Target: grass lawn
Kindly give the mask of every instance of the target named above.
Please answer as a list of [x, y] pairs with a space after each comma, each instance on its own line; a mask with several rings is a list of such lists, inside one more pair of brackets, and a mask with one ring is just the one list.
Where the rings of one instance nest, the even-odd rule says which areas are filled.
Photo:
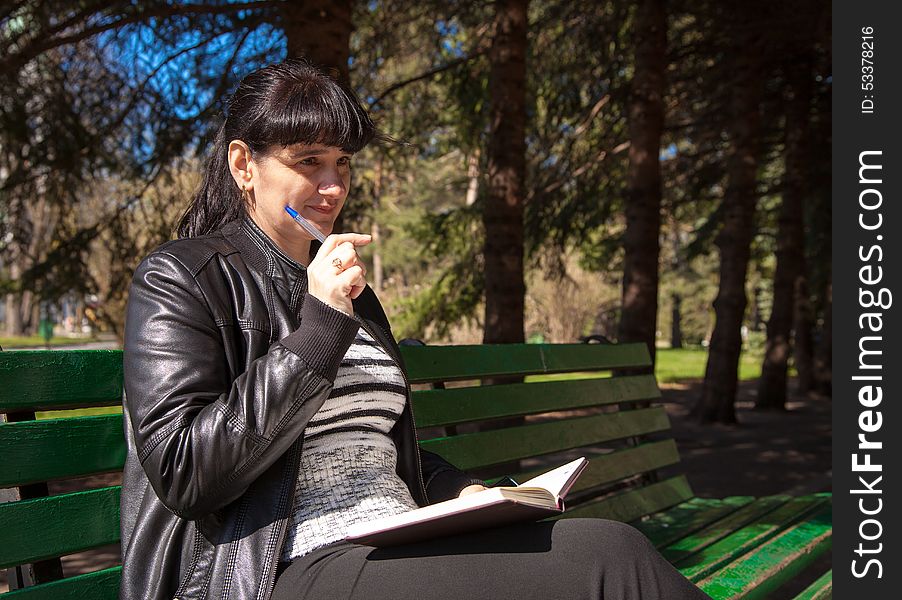
[[[38, 335], [18, 337], [0, 337], [0, 346], [5, 350], [10, 350], [24, 348], [38, 348], [45, 347], [46, 343], [43, 337]], [[94, 337], [87, 338], [77, 337], [76, 338], [55, 336], [48, 342], [52, 346], [86, 343], [97, 341]]]
[[[678, 382], [685, 380], [700, 379], [704, 378], [708, 353], [706, 349], [700, 348], [684, 348], [682, 349], [658, 349], [656, 353], [656, 366], [655, 373], [659, 384]], [[740, 358], [739, 373], [740, 380], [748, 380], [760, 377], [762, 354], [758, 352], [743, 352]], [[526, 382], [593, 378], [592, 377], [604, 378], [609, 377], [610, 373], [602, 372], [600, 373], [571, 373], [556, 375], [528, 376]], [[794, 370], [790, 369], [790, 374], [794, 374]]]

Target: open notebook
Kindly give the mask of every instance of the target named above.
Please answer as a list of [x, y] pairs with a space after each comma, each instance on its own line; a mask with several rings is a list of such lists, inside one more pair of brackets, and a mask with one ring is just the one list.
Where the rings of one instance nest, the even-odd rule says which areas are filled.
[[536, 520], [562, 512], [564, 508], [564, 497], [589, 462], [584, 458], [580, 458], [529, 480], [517, 487], [498, 487], [377, 520], [352, 525], [349, 529], [346, 539], [354, 543], [376, 546], [391, 546], [409, 543], [529, 520]]

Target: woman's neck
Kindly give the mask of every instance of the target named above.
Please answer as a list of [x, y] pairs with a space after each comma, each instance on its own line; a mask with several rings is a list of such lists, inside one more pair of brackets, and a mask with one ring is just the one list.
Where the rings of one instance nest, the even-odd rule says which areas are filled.
[[310, 248], [311, 240], [305, 238], [298, 232], [293, 232], [294, 235], [287, 234], [271, 224], [264, 218], [252, 211], [248, 211], [248, 216], [284, 253], [297, 262], [306, 267], [310, 261]]

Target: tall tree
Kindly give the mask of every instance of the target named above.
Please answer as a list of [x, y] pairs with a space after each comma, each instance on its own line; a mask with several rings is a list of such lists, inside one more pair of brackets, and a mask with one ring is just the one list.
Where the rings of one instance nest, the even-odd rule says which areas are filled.
[[627, 177], [627, 197], [625, 205], [626, 229], [623, 238], [624, 251], [623, 268], [622, 310], [618, 331], [618, 342], [643, 342], [647, 345], [654, 367], [658, 296], [662, 188], [659, 156], [665, 115], [664, 98], [666, 82], [666, 58], [667, 44], [665, 0], [643, 0], [637, 7], [634, 22], [635, 62], [628, 109], [630, 147]]
[[718, 294], [713, 304], [715, 311], [715, 325], [711, 338], [702, 393], [693, 410], [701, 422], [736, 422], [735, 409], [739, 361], [742, 345], [741, 328], [747, 301], [745, 286], [753, 236], [757, 201], [757, 175], [759, 152], [760, 106], [766, 73], [762, 59], [765, 48], [761, 20], [752, 18], [752, 7], [740, 2], [720, 5], [719, 10], [728, 12], [725, 20], [731, 24], [727, 29], [734, 37], [723, 65], [734, 76], [730, 82], [732, 88], [728, 103], [729, 119], [727, 127], [730, 144], [726, 167], [728, 181], [722, 204], [722, 224], [715, 241], [720, 254]]
[[[809, 192], [810, 171], [809, 166], [810, 115], [813, 78], [811, 63], [806, 54], [793, 54], [793, 60], [787, 72], [787, 88], [785, 130], [785, 171], [777, 234], [776, 265], [773, 284], [773, 298], [771, 314], [767, 324], [767, 337], [756, 403], [758, 409], [784, 409], [786, 401], [788, 360], [791, 353], [791, 337], [795, 312], [802, 312], [802, 305], [797, 306], [797, 299], [803, 302], [808, 290], [804, 283], [804, 239], [803, 218], [805, 197]], [[799, 349], [805, 349], [805, 353], [810, 356], [810, 345], [799, 344]], [[803, 327], [806, 332], [811, 328]]]
[[485, 300], [484, 343], [515, 343], [524, 341], [524, 315], [525, 287], [523, 270], [524, 242], [523, 224], [525, 163], [527, 18], [528, 0], [499, 0], [496, 4], [494, 37], [490, 53], [490, 129], [487, 157], [488, 184], [482, 218], [485, 230], [484, 260], [485, 264]]

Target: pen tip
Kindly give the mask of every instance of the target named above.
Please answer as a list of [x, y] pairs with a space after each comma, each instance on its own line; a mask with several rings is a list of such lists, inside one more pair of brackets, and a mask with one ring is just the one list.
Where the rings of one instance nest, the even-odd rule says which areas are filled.
[[285, 205], [285, 209], [288, 214], [293, 217], [296, 217], [298, 214], [294, 209], [289, 206]]

